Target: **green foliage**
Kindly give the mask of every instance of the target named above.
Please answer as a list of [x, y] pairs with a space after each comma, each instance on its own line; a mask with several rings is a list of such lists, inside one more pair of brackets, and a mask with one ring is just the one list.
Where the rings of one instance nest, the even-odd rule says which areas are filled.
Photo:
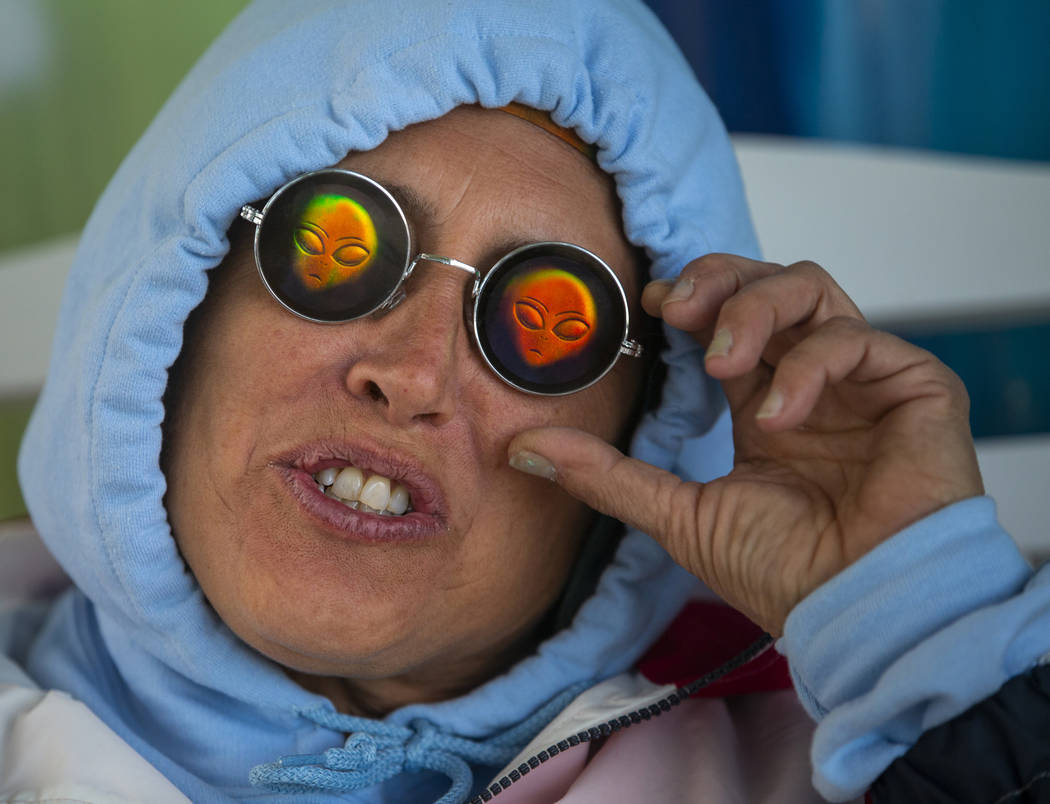
[[18, 447], [29, 418], [33, 403], [32, 399], [0, 399], [0, 521], [25, 516], [27, 510], [20, 494], [16, 473], [16, 462]]
[[81, 229], [98, 196], [123, 158], [189, 68], [228, 22], [246, 5], [246, 0], [184, 0], [175, 4], [137, 0], [34, 0], [2, 24], [9, 26], [2, 40], [22, 41], [29, 54], [25, 71], [0, 83], [0, 173], [4, 178], [4, 192], [0, 194], [0, 251]]

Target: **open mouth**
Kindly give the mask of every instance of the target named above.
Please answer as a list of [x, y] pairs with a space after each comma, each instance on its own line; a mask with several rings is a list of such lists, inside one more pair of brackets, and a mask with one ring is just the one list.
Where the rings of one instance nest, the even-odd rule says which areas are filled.
[[341, 467], [328, 467], [311, 475], [317, 486], [326, 496], [339, 502], [354, 510], [386, 516], [401, 516], [413, 511], [411, 495], [406, 487], [385, 476], [373, 473], [367, 474], [355, 466], [349, 465]]
[[441, 486], [414, 455], [396, 452], [385, 446], [359, 439], [354, 443], [326, 440], [305, 444], [274, 459], [269, 465], [283, 477], [283, 482], [306, 515], [330, 533], [334, 532], [348, 540], [367, 544], [429, 540], [441, 537], [449, 531], [447, 506]]

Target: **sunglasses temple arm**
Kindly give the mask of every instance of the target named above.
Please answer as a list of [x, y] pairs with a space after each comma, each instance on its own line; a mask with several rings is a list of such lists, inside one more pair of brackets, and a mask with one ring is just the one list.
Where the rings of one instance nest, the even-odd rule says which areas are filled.
[[635, 357], [641, 356], [644, 350], [642, 345], [636, 341], [627, 339], [622, 342], [619, 350], [620, 354]]
[[240, 217], [257, 226], [261, 223], [263, 217], [261, 212], [249, 205], [245, 205], [241, 207], [239, 214]]

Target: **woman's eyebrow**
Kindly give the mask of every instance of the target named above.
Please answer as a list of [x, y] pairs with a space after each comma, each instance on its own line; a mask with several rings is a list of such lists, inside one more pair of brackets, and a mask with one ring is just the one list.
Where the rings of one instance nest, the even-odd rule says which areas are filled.
[[391, 194], [402, 209], [409, 220], [410, 226], [414, 221], [426, 229], [437, 217], [434, 205], [410, 187], [379, 179], [379, 184]]

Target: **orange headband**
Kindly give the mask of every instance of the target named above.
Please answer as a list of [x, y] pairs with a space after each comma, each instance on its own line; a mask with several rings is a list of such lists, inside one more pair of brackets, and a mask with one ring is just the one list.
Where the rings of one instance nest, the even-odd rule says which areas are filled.
[[516, 102], [513, 102], [503, 107], [499, 107], [499, 110], [516, 116], [542, 128], [568, 144], [593, 161], [596, 153], [595, 147], [586, 143], [578, 137], [574, 131], [560, 127], [552, 121], [547, 113]]

